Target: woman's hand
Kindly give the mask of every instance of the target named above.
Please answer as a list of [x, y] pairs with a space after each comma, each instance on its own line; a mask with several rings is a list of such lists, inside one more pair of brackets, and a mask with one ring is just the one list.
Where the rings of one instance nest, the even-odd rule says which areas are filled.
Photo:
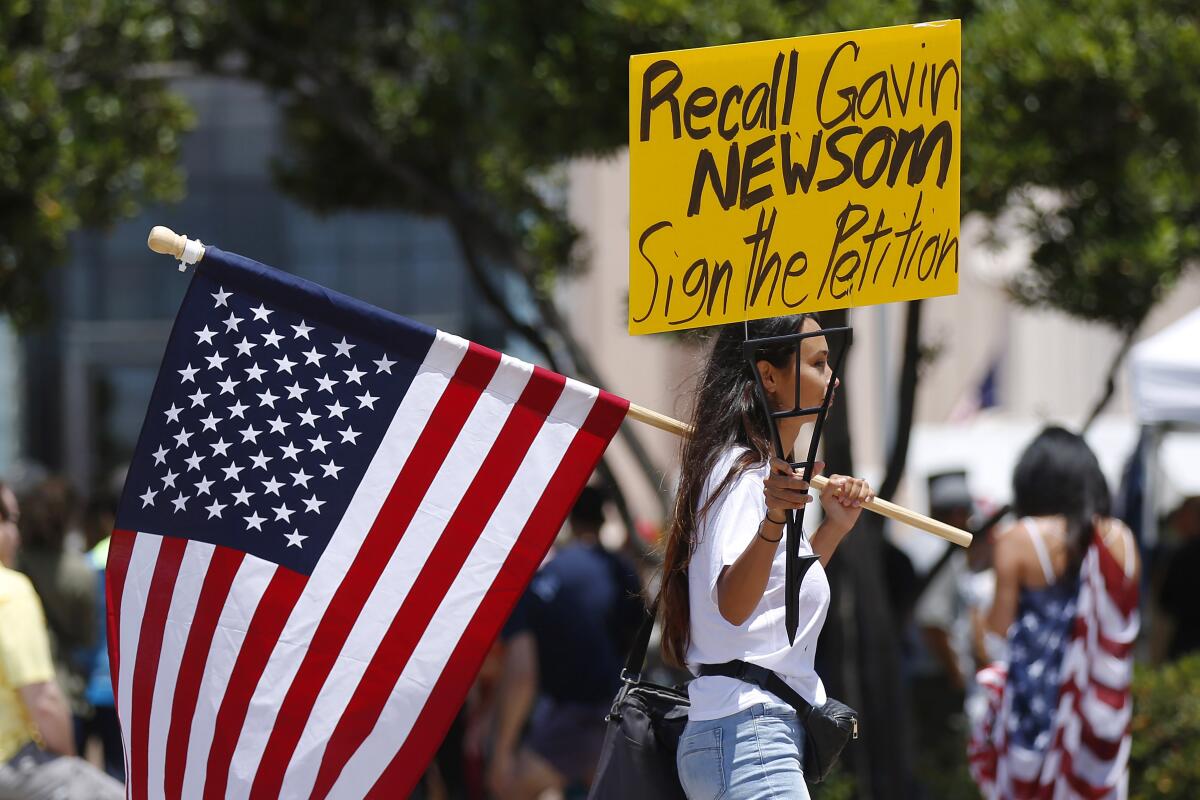
[[[787, 519], [787, 511], [801, 508], [814, 499], [807, 493], [809, 485], [798, 472], [794, 471], [789, 463], [773, 456], [770, 461], [770, 474], [764, 481], [764, 499], [769, 520], [773, 519], [777, 525]], [[814, 469], [814, 474], [818, 473], [824, 465], [818, 462]]]
[[824, 525], [830, 525], [839, 532], [844, 533], [850, 530], [858, 520], [863, 504], [875, 498], [874, 492], [865, 480], [841, 475], [830, 476], [828, 487], [822, 492], [820, 500], [825, 516]]

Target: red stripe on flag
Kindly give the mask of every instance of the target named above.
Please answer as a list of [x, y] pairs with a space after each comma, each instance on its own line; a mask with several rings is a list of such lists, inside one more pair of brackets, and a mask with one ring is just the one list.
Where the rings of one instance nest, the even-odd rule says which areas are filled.
[[[325, 747], [312, 798], [323, 798], [376, 723], [378, 717], [431, 620], [496, 509], [563, 388], [563, 377], [538, 369], [515, 406], [438, 541], [376, 650], [343, 715]], [[557, 527], [545, 534], [550, 540], [558, 531]]]
[[[514, 407], [435, 546], [380, 643], [325, 748], [312, 796], [324, 799], [345, 764], [373, 728], [401, 672], [515, 475], [539, 430], [561, 394], [565, 381], [562, 376], [537, 368]], [[558, 528], [547, 534], [551, 541]]]
[[[1097, 630], [1095, 641], [1099, 648], [1115, 658], [1122, 659], [1129, 657], [1133, 649], [1133, 642], [1122, 642], [1110, 638], [1101, 630]], [[1074, 639], [1089, 641], [1089, 625], [1086, 619], [1081, 616], [1076, 618], [1072, 635]]]
[[188, 541], [184, 537], [163, 536], [143, 610], [137, 651], [133, 664], [129, 753], [130, 757], [129, 789], [132, 800], [144, 800], [147, 796], [147, 758], [151, 705], [157, 676], [165, 623], [171, 604], [175, 583]]
[[111, 682], [115, 693], [119, 685], [119, 673], [120, 615], [125, 581], [133, 550], [136, 534], [130, 531], [114, 530], [111, 537], [106, 570], [106, 587], [107, 629]]
[[203, 798], [213, 800], [225, 797], [230, 764], [246, 715], [250, 700], [281, 632], [307, 581], [307, 576], [278, 566], [255, 610], [228, 681], [215, 721], [213, 742], [209, 753]]
[[173, 698], [165, 752], [165, 797], [178, 799], [182, 794], [188, 748], [196, 705], [213, 637], [232, 584], [245, 555], [242, 551], [216, 545], [208, 566], [188, 634], [181, 660]]
[[[1112, 602], [1123, 615], [1128, 616], [1137, 609], [1139, 589], [1138, 583], [1127, 576], [1124, 569], [1115, 556], [1104, 543], [1097, 531], [1095, 535], [1097, 557], [1100, 574], [1109, 597]], [[1134, 554], [1126, 554], [1127, 559], [1132, 558]], [[1133, 540], [1126, 537], [1126, 544]]]
[[[1070, 785], [1072, 791], [1080, 798], [1087, 800], [1099, 800], [1114, 797], [1113, 786], [1095, 786], [1078, 775], [1075, 770], [1073, 757], [1069, 751], [1061, 751], [1060, 772]], [[1052, 796], [1050, 791], [1056, 788], [1048, 783], [1045, 795], [1048, 798]]]
[[381, 799], [408, 796], [446, 734], [491, 644], [552, 543], [554, 536], [627, 412], [629, 402], [602, 391], [582, 429], [577, 433], [529, 519], [464, 633], [403, 744], [367, 796]]
[[313, 705], [366, 602], [475, 405], [500, 364], [500, 354], [472, 343], [424, 427], [370, 530], [319, 623], [278, 712], [251, 789], [251, 798], [277, 798], [288, 765], [311, 713]]

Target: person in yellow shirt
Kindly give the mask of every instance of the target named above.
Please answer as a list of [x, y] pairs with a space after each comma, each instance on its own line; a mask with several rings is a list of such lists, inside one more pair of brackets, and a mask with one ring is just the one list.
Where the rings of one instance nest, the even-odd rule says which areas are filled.
[[74, 744], [69, 709], [56, 683], [43, 610], [29, 579], [10, 568], [19, 545], [18, 510], [14, 493], [0, 482], [0, 800], [40, 800], [54, 797], [63, 800], [119, 800], [126, 795], [122, 785], [74, 754]]

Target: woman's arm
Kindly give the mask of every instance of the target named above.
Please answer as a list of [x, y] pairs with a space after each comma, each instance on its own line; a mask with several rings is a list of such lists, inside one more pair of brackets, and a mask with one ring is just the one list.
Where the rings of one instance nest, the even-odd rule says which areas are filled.
[[1015, 618], [1019, 601], [1021, 555], [1017, 546], [1017, 537], [1010, 535], [1000, 535], [995, 545], [994, 562], [996, 581], [994, 599], [985, 619], [985, 632], [1004, 637]]
[[760, 525], [757, 534], [739, 557], [730, 565], [723, 568], [718, 578], [717, 587], [718, 608], [723, 618], [737, 627], [747, 620], [761, 599], [766, 587], [775, 555], [784, 531], [784, 525], [776, 524], [764, 519]]
[[[771, 459], [772, 474], [764, 482], [764, 495], [767, 513], [754, 538], [734, 563], [722, 570], [717, 583], [718, 608], [723, 618], [735, 626], [743, 624], [758, 604], [765, 590], [777, 548], [783, 537], [785, 524], [773, 520], [786, 520], [786, 511], [803, 507], [813, 499], [807, 492], [808, 484], [781, 459]], [[821, 500], [826, 518], [811, 539], [813, 549], [820, 557], [823, 565], [827, 563], [837, 546], [857, 521], [863, 503], [875, 496], [864, 480], [834, 475], [830, 480], [832, 488], [823, 493]]]
[[786, 462], [773, 457], [770, 464], [771, 474], [764, 482], [764, 496], [766, 515], [750, 542], [732, 564], [723, 568], [717, 580], [717, 605], [722, 617], [734, 625], [741, 625], [747, 620], [761, 599], [767, 583], [776, 551], [783, 538], [788, 510], [801, 508], [813, 499], [807, 494], [808, 484], [797, 475]]
[[821, 494], [821, 503], [825, 518], [811, 538], [811, 548], [820, 558], [822, 566], [826, 566], [840, 543], [855, 525], [861, 513], [861, 507], [864, 502], [874, 499], [875, 495], [865, 480], [839, 475], [830, 476], [829, 487]]

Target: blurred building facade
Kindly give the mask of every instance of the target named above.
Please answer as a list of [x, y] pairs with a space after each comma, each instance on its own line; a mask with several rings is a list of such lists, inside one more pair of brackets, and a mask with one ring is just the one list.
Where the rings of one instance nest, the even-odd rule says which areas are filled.
[[128, 460], [137, 438], [175, 312], [189, 283], [168, 258], [148, 251], [145, 242], [151, 226], [159, 224], [285, 270], [423, 322], [496, 347], [503, 347], [502, 333], [473, 291], [448, 228], [440, 222], [401, 213], [342, 213], [320, 218], [287, 198], [273, 185], [272, 163], [285, 156], [280, 110], [258, 86], [229, 80], [197, 77], [178, 80], [176, 87], [196, 109], [197, 127], [186, 137], [182, 161], [187, 174], [186, 197], [178, 204], [150, 209], [110, 231], [81, 231], [73, 237], [70, 263], [52, 273], [54, 320], [40, 331], [19, 338], [0, 330], [0, 390], [19, 401], [0, 405], [0, 471], [23, 459], [66, 474], [80, 490], [105, 481]]

